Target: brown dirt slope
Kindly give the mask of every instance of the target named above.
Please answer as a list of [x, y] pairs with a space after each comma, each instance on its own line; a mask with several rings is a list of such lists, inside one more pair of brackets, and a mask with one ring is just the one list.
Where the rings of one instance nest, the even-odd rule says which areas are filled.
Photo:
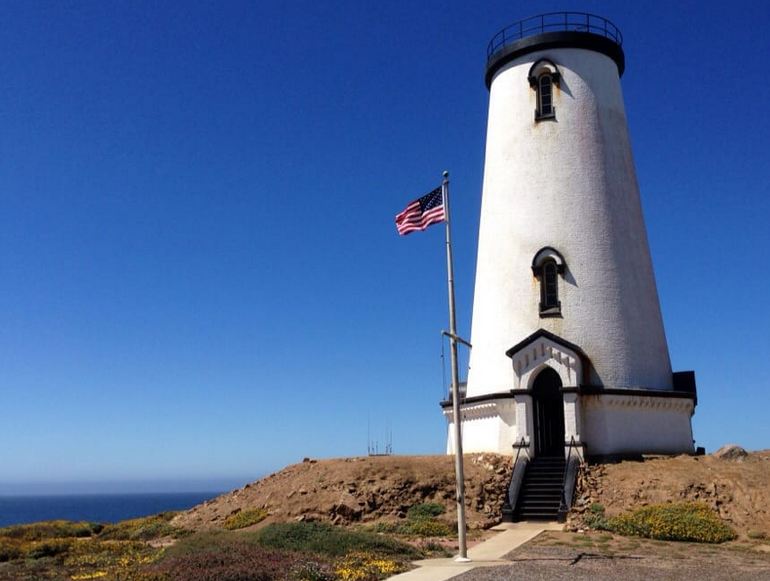
[[649, 504], [683, 500], [703, 501], [713, 508], [743, 537], [750, 531], [770, 536], [770, 450], [750, 453], [745, 459], [731, 460], [710, 456], [682, 456], [653, 458], [642, 461], [625, 461], [614, 464], [591, 465], [581, 476], [572, 517], [576, 526], [580, 525], [582, 516], [592, 503], [601, 503], [610, 517], [626, 510]]
[[[262, 523], [297, 520], [316, 520], [336, 523], [369, 522], [378, 520], [403, 518], [410, 506], [425, 502], [436, 502], [445, 506], [447, 518], [455, 518], [455, 488], [454, 459], [450, 456], [379, 456], [324, 460], [309, 460], [293, 465], [246, 486], [201, 504], [177, 516], [172, 524], [196, 530], [222, 528], [225, 518], [241, 510], [259, 508], [266, 509], [270, 516]], [[492, 454], [470, 454], [465, 456], [467, 518], [470, 527], [483, 528], [499, 521], [505, 491], [510, 480], [511, 458]]]

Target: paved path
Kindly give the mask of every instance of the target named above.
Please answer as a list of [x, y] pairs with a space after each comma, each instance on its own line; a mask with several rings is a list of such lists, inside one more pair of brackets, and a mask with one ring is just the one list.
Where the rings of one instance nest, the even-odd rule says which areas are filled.
[[524, 522], [520, 523], [504, 523], [492, 529], [500, 532], [493, 537], [468, 549], [469, 562], [455, 562], [453, 558], [431, 559], [417, 561], [413, 562], [418, 568], [395, 576], [390, 578], [391, 581], [444, 581], [477, 567], [505, 564], [510, 562], [503, 559], [504, 555], [533, 538], [545, 530], [562, 530], [563, 525], [558, 523], [538, 522]]

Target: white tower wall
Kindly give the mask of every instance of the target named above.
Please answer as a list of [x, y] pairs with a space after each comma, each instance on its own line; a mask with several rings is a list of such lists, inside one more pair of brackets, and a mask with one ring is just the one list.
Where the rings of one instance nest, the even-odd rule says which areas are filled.
[[[540, 328], [544, 329], [580, 347], [590, 360], [587, 383], [608, 388], [672, 389], [672, 373], [641, 208], [617, 64], [610, 57], [595, 51], [576, 48], [560, 48], [528, 53], [502, 67], [491, 81], [486, 153], [471, 337], [472, 348], [467, 397], [511, 391], [514, 372], [505, 351]], [[558, 278], [562, 317], [540, 317], [540, 284], [531, 271], [532, 260], [538, 250], [550, 245], [563, 255], [567, 271]], [[527, 79], [531, 65], [544, 57], [556, 63], [561, 82], [554, 86], [555, 120], [534, 121], [536, 94]]]

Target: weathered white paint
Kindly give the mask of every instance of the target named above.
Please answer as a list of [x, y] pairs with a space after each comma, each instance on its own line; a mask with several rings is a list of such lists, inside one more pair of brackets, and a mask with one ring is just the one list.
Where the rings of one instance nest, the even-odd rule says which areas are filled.
[[[561, 47], [527, 54], [499, 69], [491, 85], [471, 339], [472, 347], [467, 397], [530, 389], [535, 376], [547, 365], [558, 371], [564, 386], [579, 386], [585, 377], [588, 384], [610, 388], [672, 390], [672, 373], [641, 206], [616, 62], [599, 52]], [[692, 400], [626, 396], [584, 396], [564, 394], [565, 436], [587, 444], [589, 455], [631, 452], [684, 452], [693, 450], [691, 423]], [[463, 421], [464, 450], [511, 453], [510, 444], [525, 438], [533, 451], [532, 397], [516, 394], [512, 423], [494, 415]], [[550, 245], [564, 257], [566, 272], [558, 277], [562, 317], [539, 317], [540, 284], [530, 269], [538, 251]], [[526, 79], [531, 65], [543, 58], [555, 62], [562, 79], [554, 89], [555, 120], [534, 121], [536, 94]], [[509, 359], [505, 352], [541, 327], [581, 348], [591, 361], [590, 369], [582, 370], [580, 357], [570, 349], [543, 338]], [[454, 450], [450, 435], [448, 451]]]
[[[510, 389], [510, 362], [504, 351], [541, 327], [583, 348], [593, 363], [591, 383], [613, 387], [671, 388], [671, 370], [640, 202], [617, 66], [609, 57], [591, 50], [562, 48], [528, 54], [505, 66], [494, 78], [490, 89], [489, 115], [474, 302], [468, 397]], [[539, 318], [540, 287], [530, 268], [536, 252], [547, 245], [561, 252], [567, 264], [566, 274], [558, 279], [563, 318]], [[554, 88], [555, 121], [534, 121], [535, 93], [526, 79], [530, 66], [543, 57], [555, 62], [561, 74], [560, 86]]]
[[[569, 442], [572, 437], [578, 446], [572, 453], [584, 454], [583, 445], [587, 446], [586, 452], [591, 455], [602, 455], [645, 452], [661, 454], [691, 452], [693, 447], [693, 437], [690, 420], [694, 410], [692, 399], [660, 396], [614, 395], [579, 395], [575, 393], [564, 393], [565, 441]], [[492, 451], [508, 455], [516, 454], [516, 446], [524, 439], [526, 446], [522, 451], [534, 456], [534, 434], [532, 395], [517, 394], [514, 399], [499, 399], [463, 406], [463, 448], [466, 453]], [[443, 411], [450, 427], [447, 448], [447, 454], [454, 454], [453, 415], [450, 407]]]
[[[504, 450], [502, 453], [510, 454], [510, 450], [514, 441], [517, 417], [515, 403], [511, 398], [490, 400], [477, 404], [467, 404], [462, 407], [462, 433], [463, 451], [467, 453]], [[443, 409], [450, 429], [447, 445], [447, 454], [454, 454], [454, 416], [453, 411], [451, 407]]]
[[562, 396], [564, 400], [565, 442], [569, 442], [573, 440], [577, 444], [581, 444], [582, 410], [580, 403], [578, 393], [566, 393]]
[[691, 419], [694, 409], [693, 401], [689, 399], [609, 395], [580, 396], [584, 420], [584, 441], [588, 443], [588, 455], [600, 455], [644, 452], [667, 454], [693, 452], [693, 435], [691, 425]]

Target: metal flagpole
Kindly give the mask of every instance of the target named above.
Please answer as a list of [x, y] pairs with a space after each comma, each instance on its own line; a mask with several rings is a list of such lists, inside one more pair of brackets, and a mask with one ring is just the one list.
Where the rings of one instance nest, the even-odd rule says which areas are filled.
[[463, 458], [461, 432], [457, 351], [457, 337], [453, 272], [453, 264], [451, 243], [448, 182], [449, 171], [443, 171], [442, 193], [445, 215], [449, 305], [450, 345], [454, 431], [455, 464], [456, 474], [456, 487], [459, 553], [456, 561], [469, 561], [467, 555], [464, 480]]

